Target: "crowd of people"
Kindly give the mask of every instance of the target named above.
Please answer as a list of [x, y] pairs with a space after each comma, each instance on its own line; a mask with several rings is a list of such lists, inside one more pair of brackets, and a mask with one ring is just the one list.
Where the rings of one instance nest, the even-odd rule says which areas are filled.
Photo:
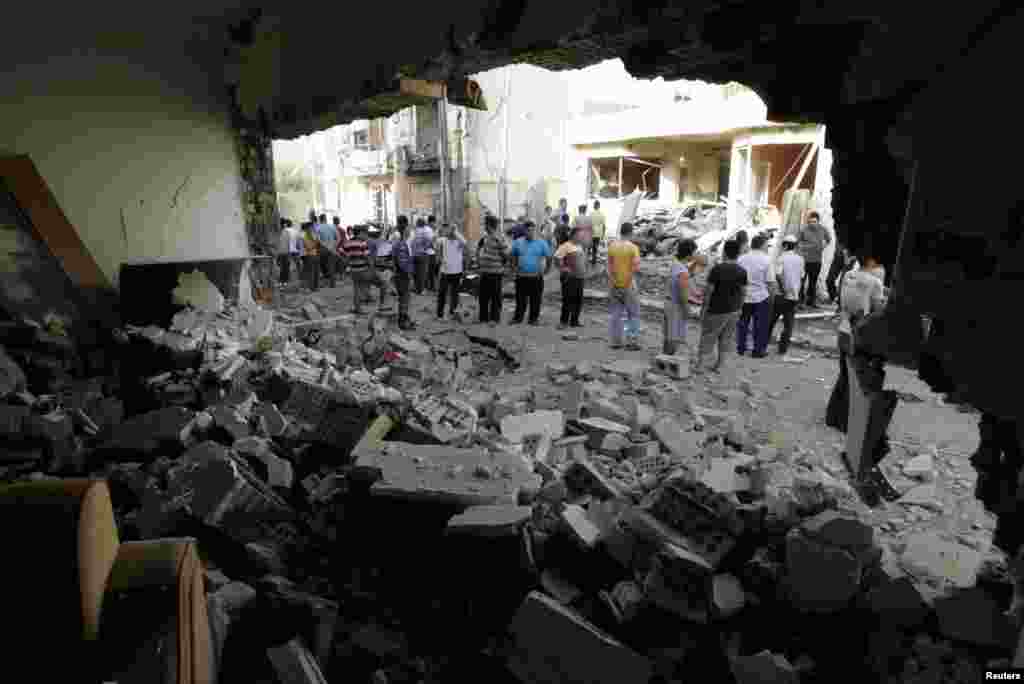
[[[361, 314], [373, 288], [379, 292], [379, 307], [385, 310], [391, 293], [398, 299], [399, 326], [407, 330], [416, 327], [409, 315], [410, 294], [436, 296], [436, 318], [462, 321], [458, 298], [465, 274], [474, 269], [478, 275], [478, 323], [496, 326], [502, 322], [502, 293], [506, 277], [514, 278], [515, 303], [509, 324], [539, 325], [546, 275], [557, 268], [561, 287], [561, 312], [557, 326], [560, 330], [579, 327], [585, 281], [594, 273], [598, 250], [605, 240], [606, 220], [596, 200], [591, 211], [582, 204], [571, 223], [565, 198], [554, 212], [547, 206], [541, 226], [523, 218], [506, 235], [495, 216], [486, 215], [482, 237], [471, 246], [455, 224], [438, 225], [434, 216], [418, 219], [411, 231], [408, 218], [399, 215], [395, 227], [384, 234], [378, 226], [358, 225], [346, 228], [313, 212], [298, 232], [283, 220], [279, 258], [281, 282], [289, 282], [291, 267], [301, 261], [306, 286], [315, 292], [322, 277], [333, 287], [345, 274], [352, 276], [354, 295], [353, 313]], [[797, 234], [783, 237], [778, 259], [769, 256], [765, 234], [749, 239], [743, 230], [724, 243], [721, 260], [708, 270], [708, 261], [692, 239], [679, 240], [664, 290], [662, 352], [673, 356], [686, 349], [686, 333], [692, 305], [699, 308], [700, 337], [692, 362], [693, 374], [723, 370], [733, 353], [764, 359], [775, 326], [782, 320], [777, 353], [787, 354], [799, 306], [816, 307], [824, 251], [832, 239], [814, 211]], [[612, 349], [639, 350], [639, 302], [636, 275], [640, 267], [640, 251], [632, 240], [633, 226], [628, 222], [621, 225], [618, 237], [607, 242], [607, 271], [609, 298], [609, 342]], [[858, 261], [839, 247], [825, 284], [833, 303], [840, 298], [839, 279]], [[849, 283], [863, 288], [865, 277], [877, 278], [877, 258], [860, 254], [860, 271]]]

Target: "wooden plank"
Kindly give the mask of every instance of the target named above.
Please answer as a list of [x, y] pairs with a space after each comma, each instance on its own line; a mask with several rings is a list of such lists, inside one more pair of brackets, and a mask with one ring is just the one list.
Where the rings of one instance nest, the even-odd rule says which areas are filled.
[[0, 157], [0, 177], [14, 196], [18, 204], [27, 215], [35, 231], [59, 262], [74, 284], [79, 287], [107, 289], [111, 288], [111, 283], [81, 240], [76, 229], [68, 220], [46, 182], [31, 159], [26, 155]]
[[25, 156], [26, 165], [9, 165], [0, 160], [0, 173], [15, 196], [17, 203], [28, 216], [34, 233], [45, 243], [51, 254], [57, 258], [64, 270], [75, 284], [84, 287], [109, 287], [109, 281], [80, 239], [76, 230], [70, 223], [47, 186], [45, 180], [39, 175], [31, 161]]
[[443, 82], [403, 78], [399, 84], [399, 95], [435, 99], [439, 99], [444, 96], [445, 86]]

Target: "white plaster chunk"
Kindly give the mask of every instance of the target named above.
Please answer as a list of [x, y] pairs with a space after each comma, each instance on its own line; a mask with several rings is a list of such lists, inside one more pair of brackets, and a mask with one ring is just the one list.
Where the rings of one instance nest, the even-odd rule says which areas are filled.
[[224, 296], [202, 271], [196, 269], [189, 273], [179, 274], [178, 285], [172, 292], [176, 304], [183, 305], [190, 305], [199, 310], [212, 313], [220, 313], [224, 310], [225, 302]]

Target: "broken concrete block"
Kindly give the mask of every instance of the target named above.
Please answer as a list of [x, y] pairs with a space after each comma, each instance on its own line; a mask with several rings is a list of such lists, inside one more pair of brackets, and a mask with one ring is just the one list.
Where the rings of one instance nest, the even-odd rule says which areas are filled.
[[654, 368], [656, 372], [666, 375], [679, 380], [689, 378], [690, 362], [689, 357], [681, 356], [657, 355], [655, 358]]
[[601, 537], [601, 531], [589, 518], [585, 509], [575, 504], [568, 504], [563, 510], [561, 517], [575, 540], [587, 548], [593, 548]]
[[955, 586], [965, 588], [973, 586], [983, 559], [982, 553], [958, 543], [948, 541], [935, 532], [922, 532], [909, 537], [906, 541], [907, 545], [900, 558], [900, 563], [912, 574], [923, 574], [946, 580]]
[[564, 605], [568, 606], [582, 595], [582, 591], [561, 575], [555, 570], [549, 568], [542, 571], [540, 579], [542, 588], [552, 597]]
[[724, 619], [736, 614], [745, 606], [746, 596], [743, 587], [738, 578], [730, 574], [716, 574], [712, 579], [712, 587], [711, 604], [714, 617]]
[[500, 399], [492, 403], [491, 410], [491, 419], [494, 423], [501, 424], [507, 419], [512, 417], [523, 416], [528, 412], [528, 404], [525, 402], [514, 402]]
[[616, 423], [628, 426], [632, 420], [629, 412], [623, 405], [621, 401], [614, 401], [602, 398], [598, 398], [587, 401], [586, 410], [588, 418], [601, 418]]
[[530, 518], [532, 510], [529, 506], [509, 505], [485, 505], [470, 507], [450, 519], [446, 528], [448, 532], [472, 534], [485, 537], [497, 537], [518, 534], [520, 527]]
[[174, 303], [183, 306], [191, 306], [200, 311], [217, 314], [224, 310], [225, 298], [218, 288], [212, 283], [202, 271], [196, 269], [191, 272], [181, 273], [178, 278], [178, 285], [172, 292]]
[[585, 380], [592, 380], [595, 376], [596, 370], [593, 363], [587, 360], [582, 360], [577, 363], [574, 368], [573, 371], [577, 378]]
[[262, 419], [268, 436], [274, 437], [283, 435], [287, 429], [289, 422], [288, 420], [273, 403], [263, 402], [256, 406], [253, 410], [254, 415]]
[[629, 419], [628, 423], [634, 432], [643, 432], [649, 429], [654, 421], [655, 415], [654, 409], [649, 405], [640, 402], [630, 398], [623, 402], [627, 405], [629, 413]]
[[638, 443], [631, 443], [624, 451], [624, 456], [632, 461], [636, 464], [659, 457], [661, 453], [661, 448], [660, 443], [653, 441]]
[[273, 329], [274, 319], [273, 312], [262, 308], [256, 308], [251, 311], [249, 320], [246, 326], [246, 333], [250, 340], [256, 340], [270, 336]]
[[187, 441], [193, 426], [194, 412], [181, 407], [169, 407], [131, 418], [114, 427], [111, 438], [104, 446], [104, 449], [138, 452], [142, 454], [149, 454], [166, 444], [181, 446]]
[[27, 385], [27, 377], [19, 365], [10, 356], [2, 345], [0, 345], [0, 397], [2, 397], [25, 390]]
[[237, 410], [229, 406], [223, 405], [211, 408], [210, 412], [214, 419], [214, 425], [223, 430], [230, 436], [233, 441], [237, 441], [245, 439], [251, 436], [251, 431], [248, 424], [242, 417]]
[[0, 404], [0, 436], [7, 437], [18, 437], [24, 435], [25, 423], [29, 418], [32, 410], [27, 406], [20, 406], [5, 404]]
[[581, 410], [583, 407], [585, 391], [583, 383], [579, 382], [575, 382], [565, 386], [562, 396], [561, 408], [566, 419], [571, 420], [579, 420], [581, 417]]
[[884, 624], [900, 629], [913, 630], [924, 624], [931, 612], [930, 608], [914, 584], [907, 577], [892, 578], [886, 577], [881, 584], [871, 589], [865, 597], [870, 610], [882, 620]]
[[526, 437], [548, 434], [553, 439], [558, 439], [563, 435], [565, 427], [565, 418], [562, 411], [537, 411], [521, 416], [508, 416], [501, 420], [501, 433], [510, 442], [514, 444], [522, 443]]
[[651, 428], [651, 432], [661, 445], [672, 455], [675, 460], [680, 461], [696, 457], [699, 452], [698, 443], [699, 439], [694, 433], [684, 431], [678, 420], [668, 414], [662, 414], [653, 421]]
[[590, 684], [622, 684], [626, 682], [648, 682], [653, 669], [647, 659], [634, 652], [595, 626], [578, 614], [555, 600], [537, 592], [531, 592], [517, 611], [511, 626], [516, 646], [509, 660], [509, 668], [522, 682], [586, 682]]
[[458, 449], [445, 446], [426, 446], [397, 442], [388, 442], [379, 448], [359, 449], [355, 466], [380, 469], [382, 477], [372, 485], [371, 494], [406, 499], [445, 502], [466, 506], [504, 503], [516, 504], [521, 486], [528, 483], [539, 484], [539, 477], [533, 474], [521, 456], [503, 451], [488, 451], [480, 448]]
[[285, 502], [268, 488], [247, 468], [222, 445], [207, 440], [189, 450], [167, 473], [168, 486], [166, 494], [144, 503], [144, 508], [149, 507], [148, 514], [157, 518], [177, 510], [185, 510], [210, 525], [221, 529], [242, 541], [256, 541], [245, 538], [258, 522], [293, 519], [294, 515]]
[[70, 438], [74, 430], [74, 422], [71, 415], [61, 410], [56, 410], [45, 414], [32, 414], [24, 421], [23, 428], [27, 436], [42, 439], [51, 442], [58, 442]]
[[748, 491], [752, 488], [749, 476], [736, 471], [750, 464], [755, 459], [741, 454], [734, 457], [718, 458], [709, 459], [708, 467], [699, 481], [716, 492], [727, 494], [735, 492]]
[[980, 646], [1013, 649], [1017, 641], [1017, 630], [997, 601], [982, 589], [973, 588], [963, 591], [958, 591], [951, 596], [935, 599], [934, 606], [941, 633], [951, 639]]
[[267, 656], [271, 663], [277, 676], [277, 681], [283, 684], [327, 684], [327, 680], [324, 676], [316, 659], [308, 649], [300, 638], [295, 638], [285, 644], [267, 649]]
[[739, 656], [731, 660], [731, 667], [733, 675], [737, 684], [799, 684], [800, 678], [798, 672], [783, 655], [773, 654], [768, 651], [764, 651], [758, 654], [749, 656]]
[[859, 588], [862, 576], [862, 564], [854, 554], [847, 550], [815, 539], [798, 529], [794, 529], [786, 536], [786, 556], [787, 580], [791, 600], [798, 609], [810, 612], [823, 613], [835, 612], [845, 607], [856, 594]]
[[641, 382], [646, 374], [651, 369], [651, 365], [647, 362], [624, 359], [620, 360], [604, 365], [603, 368], [606, 372], [629, 381], [637, 383]]
[[934, 458], [931, 453], [923, 453], [907, 461], [903, 466], [903, 472], [906, 476], [928, 482], [934, 481], [936, 475]]
[[319, 320], [324, 318], [318, 307], [313, 302], [308, 302], [301, 307], [308, 320]]
[[874, 529], [855, 518], [843, 514], [837, 511], [829, 510], [805, 520], [801, 525], [802, 531], [826, 543], [858, 553], [874, 545]]
[[573, 373], [573, 365], [568, 363], [560, 362], [548, 362], [545, 367], [549, 379], [553, 379], [556, 377]]
[[552, 505], [557, 505], [567, 500], [569, 495], [565, 482], [560, 479], [555, 479], [542, 486], [538, 494], [537, 499]]
[[616, 455], [620, 454], [626, 449], [633, 445], [631, 441], [620, 433], [611, 432], [605, 434], [598, 449], [602, 452]]
[[586, 458], [577, 458], [565, 473], [564, 479], [571, 490], [577, 492], [590, 493], [603, 498], [617, 498], [622, 495], [618, 488], [607, 478]]

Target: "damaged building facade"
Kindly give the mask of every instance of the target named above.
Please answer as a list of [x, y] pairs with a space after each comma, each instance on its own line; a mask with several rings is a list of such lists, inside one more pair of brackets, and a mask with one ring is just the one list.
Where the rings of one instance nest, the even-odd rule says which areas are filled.
[[[879, 625], [910, 632], [932, 617], [905, 584], [880, 575], [873, 534], [829, 510], [839, 486], [722, 412], [678, 405], [642, 367], [549, 368], [561, 386], [600, 381], [565, 400], [512, 391], [446, 405], [362, 367], [402, 359], [406, 376], [445, 388], [467, 369], [455, 342], [426, 347], [365, 332], [342, 346], [352, 363], [318, 352], [307, 321], [280, 319], [290, 333], [265, 343], [268, 319], [240, 292], [226, 311], [177, 312], [161, 324], [112, 330], [106, 359], [80, 358], [89, 325], [38, 314], [59, 309], [64, 292], [125, 291], [123, 267], [247, 260], [264, 248], [277, 219], [268, 144], [357, 119], [377, 119], [413, 105], [433, 105], [444, 83], [451, 99], [467, 92], [466, 76], [516, 62], [567, 70], [619, 55], [634, 76], [742, 81], [765, 99], [768, 120], [824, 123], [832, 156], [833, 218], [841, 240], [855, 251], [870, 243], [894, 276], [888, 312], [863, 331], [864, 342], [893, 362], [913, 366], [931, 384], [1014, 426], [1021, 406], [1007, 389], [1021, 384], [1002, 303], [1014, 299], [1021, 210], [1014, 176], [951, 173], [1014, 150], [980, 151], [974, 141], [949, 136], [996, 91], [1023, 25], [1017, 7], [993, 2], [952, 6], [929, 26], [933, 39], [922, 45], [918, 12], [892, 3], [854, 10], [808, 5], [664, 3], [653, 8], [582, 2], [559, 6], [498, 2], [479, 15], [415, 4], [406, 6], [408, 35], [388, 42], [387, 55], [367, 60], [365, 46], [340, 42], [331, 57], [354, 65], [325, 82], [312, 78], [348, 9], [331, 16], [194, 3], [124, 8], [111, 18], [90, 7], [63, 8], [60, 23], [47, 5], [20, 6], [10, 19], [20, 29], [4, 45], [3, 221], [4, 355], [0, 359], [8, 478], [26, 480], [5, 493], [7, 529], [20, 529], [31, 500], [69, 501], [44, 518], [65, 534], [43, 535], [64, 553], [37, 566], [75, 568], [81, 577], [45, 575], [67, 590], [47, 594], [25, 569], [4, 587], [33, 588], [66, 611], [62, 630], [24, 628], [15, 647], [48, 679], [56, 640], [87, 654], [96, 634], [96, 593], [122, 586], [117, 556], [140, 563], [132, 543], [194, 537], [214, 570], [200, 578], [190, 542], [161, 556], [178, 588], [177, 681], [209, 681], [210, 635], [241, 624], [218, 664], [245, 681], [261, 680], [245, 666], [268, 666], [281, 681], [318, 681], [317, 670], [357, 661], [378, 680], [424, 679], [434, 665], [414, 656], [446, 644], [408, 641], [367, 589], [390, 567], [386, 591], [421, 620], [408, 633], [437, 636], [433, 597], [402, 583], [411, 558], [433, 558], [435, 536], [365, 529], [367, 519], [431, 522], [483, 559], [517, 559], [504, 606], [474, 574], [432, 565], [419, 584], [448, 587], [452, 623], [513, 633], [500, 658], [520, 681], [544, 681], [552, 662], [570, 663], [581, 681], [647, 681], [656, 665], [665, 680], [685, 676], [686, 655], [737, 678], [766, 669], [790, 681], [809, 666], [779, 656], [779, 643], [757, 652], [731, 650], [695, 626], [729, 618], [748, 600], [799, 607], [805, 631], [839, 643], [803, 644], [833, 663], [827, 675], [848, 674], [850, 645]], [[774, 459], [809, 471], [775, 486], [769, 508], [762, 490], [745, 502], [721, 496], [739, 470], [707, 475], [714, 463], [772, 451]], [[414, 492], [419, 469], [434, 501], [474, 505], [421, 520], [408, 500], [377, 510], [377, 519], [335, 494], [350, 487], [359, 502]], [[625, 628], [641, 605], [660, 607], [659, 619], [685, 620], [694, 642], [641, 644]], [[940, 573], [977, 567], [977, 557], [926, 538], [911, 540], [904, 552]], [[322, 581], [356, 565], [336, 544], [342, 533], [361, 540], [366, 565], [346, 589], [345, 625], [336, 625], [338, 607], [322, 599], [342, 592]], [[67, 530], [104, 530], [103, 558], [86, 568]], [[152, 365], [130, 366], [131, 394], [109, 382], [70, 382], [109, 374], [112, 356]], [[755, 552], [734, 568], [719, 554], [768, 533], [776, 554]], [[357, 432], [366, 441], [303, 460], [303, 442], [337, 440]], [[1020, 106], [1014, 100], [986, 111], [988, 127], [1007, 131]], [[979, 639], [1002, 653], [1012, 653], [1016, 635], [1003, 623]], [[81, 486], [46, 484], [64, 475], [105, 476], [110, 494]], [[1010, 462], [1020, 448], [1015, 430], [984, 439]], [[925, 639], [914, 662], [950, 666], [943, 648]], [[443, 455], [406, 446], [463, 438], [470, 431], [478, 436]], [[463, 663], [500, 650], [466, 633]], [[280, 445], [290, 413], [301, 431], [327, 436]], [[881, 631], [873, 672], [891, 671], [885, 644], [894, 633]], [[829, 576], [828, 592], [805, 591], [790, 578]], [[839, 605], [863, 607], [875, 622], [845, 622]], [[944, 635], [958, 634], [947, 605], [934, 607]], [[364, 416], [339, 437], [337, 424], [373, 404], [379, 416]], [[623, 414], [615, 402], [628, 387], [645, 398]], [[503, 419], [511, 415], [530, 426], [517, 445]], [[217, 621], [190, 602], [203, 588], [220, 597], [205, 604]], [[611, 570], [599, 572], [575, 555], [594, 551]], [[571, 412], [587, 403], [571, 426], [543, 412]], [[483, 432], [467, 418], [466, 404], [487, 415]], [[419, 423], [382, 444], [390, 423]], [[482, 666], [438, 678], [494, 676]], [[528, 474], [505, 451], [532, 458]], [[389, 413], [397, 398], [418, 416]], [[676, 418], [646, 420], [657, 405]]]

